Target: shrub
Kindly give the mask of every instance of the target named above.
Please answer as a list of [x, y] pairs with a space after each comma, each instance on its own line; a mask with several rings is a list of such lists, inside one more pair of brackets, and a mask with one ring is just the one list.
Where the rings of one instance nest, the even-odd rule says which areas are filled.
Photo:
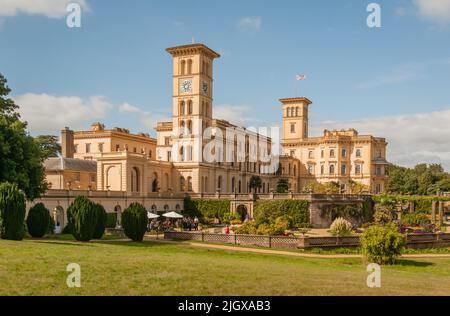
[[302, 200], [282, 200], [280, 201], [260, 201], [255, 204], [254, 215], [255, 220], [258, 225], [260, 225], [264, 223], [269, 224], [274, 224], [277, 218], [282, 217], [287, 219], [289, 228], [297, 227], [300, 225], [309, 223], [309, 202]]
[[52, 216], [48, 217], [50, 218], [49, 225], [47, 230], [47, 234], [50, 234], [51, 235], [55, 233], [55, 228], [56, 224]]
[[106, 212], [104, 208], [101, 204], [94, 204], [94, 208], [97, 213], [97, 222], [94, 231], [93, 238], [96, 239], [101, 239], [105, 231], [106, 225], [107, 216]]
[[125, 235], [132, 240], [137, 242], [141, 242], [144, 236], [147, 229], [148, 221], [147, 211], [146, 211], [145, 207], [138, 203], [133, 203], [123, 212], [121, 220], [122, 226], [123, 226]]
[[387, 204], [377, 204], [375, 207], [374, 220], [376, 224], [385, 225], [393, 221], [394, 219], [394, 214], [393, 210], [391, 206]]
[[72, 234], [72, 231], [70, 223], [69, 223], [62, 229], [61, 234]]
[[38, 238], [42, 238], [45, 234], [49, 232], [50, 225], [52, 220], [50, 216], [49, 211], [42, 203], [39, 203], [30, 208], [26, 221], [27, 225], [28, 233], [33, 237]]
[[16, 184], [6, 183], [2, 183], [0, 186], [0, 236], [2, 239], [13, 240], [21, 240], [25, 237], [26, 226], [24, 223], [26, 211], [25, 201], [25, 197]]
[[247, 221], [249, 222], [246, 222], [241, 226], [238, 228], [234, 230], [236, 234], [240, 234], [255, 235], [257, 234], [258, 227], [255, 222], [251, 221]]
[[346, 236], [350, 236], [352, 233], [352, 224], [348, 221], [343, 218], [339, 218], [335, 219], [330, 228], [330, 231], [333, 236], [343, 237]]
[[394, 264], [397, 257], [400, 256], [405, 246], [405, 239], [404, 235], [400, 234], [397, 229], [397, 225], [392, 224], [384, 226], [372, 226], [365, 231], [360, 238], [362, 251], [367, 261], [379, 264]]
[[402, 216], [402, 221], [405, 225], [412, 226], [423, 226], [427, 224], [431, 223], [431, 221], [427, 214], [420, 213], [413, 213], [409, 214], [406, 214]]
[[106, 217], [106, 221], [105, 226], [107, 228], [116, 228], [117, 222], [117, 213], [107, 213]]
[[184, 201], [184, 210], [183, 214], [190, 217], [196, 217], [203, 221], [206, 219], [218, 219], [221, 221], [223, 221], [225, 217], [230, 211], [230, 200], [213, 200], [197, 199], [193, 200], [187, 197]]
[[95, 208], [93, 203], [87, 198], [82, 196], [76, 198], [74, 202], [69, 206], [68, 211], [69, 229], [76, 240], [81, 241], [88, 241], [92, 239], [94, 234], [95, 229], [97, 224], [98, 214]]
[[234, 219], [230, 221], [230, 224], [233, 225], [238, 225], [242, 224], [242, 221], [239, 219]]

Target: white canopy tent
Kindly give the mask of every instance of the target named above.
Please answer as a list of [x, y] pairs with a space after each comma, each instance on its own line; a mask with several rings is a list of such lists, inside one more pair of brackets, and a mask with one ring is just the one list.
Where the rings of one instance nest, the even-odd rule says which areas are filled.
[[160, 217], [159, 215], [149, 212], [147, 214], [149, 219], [155, 219]]
[[162, 217], [171, 218], [180, 219], [184, 218], [183, 216], [175, 212], [170, 212], [162, 215], [164, 216]]

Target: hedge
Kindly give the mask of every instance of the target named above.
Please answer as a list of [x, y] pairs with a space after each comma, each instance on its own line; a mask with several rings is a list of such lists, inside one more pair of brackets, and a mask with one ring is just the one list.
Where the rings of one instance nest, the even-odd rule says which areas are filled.
[[24, 193], [20, 190], [16, 184], [6, 182], [0, 184], [0, 237], [3, 239], [12, 240], [16, 240], [18, 241], [23, 239], [26, 233], [26, 226], [25, 222], [26, 206], [25, 197]]
[[254, 218], [257, 224], [257, 225], [266, 224], [271, 224], [275, 223], [276, 219], [281, 217], [286, 218], [289, 222], [289, 228], [298, 227], [304, 224], [308, 224], [310, 220], [309, 217], [309, 202], [304, 200], [282, 200], [278, 201], [259, 201], [255, 203], [254, 210]]
[[378, 196], [373, 196], [372, 198], [375, 203], [379, 203], [383, 202], [385, 203], [389, 203], [393, 205], [399, 202], [404, 203], [411, 202], [415, 202], [415, 212], [420, 213], [431, 214], [432, 206], [432, 202], [435, 201], [450, 202], [450, 197], [425, 196], [404, 196], [382, 195]]
[[106, 218], [106, 222], [105, 227], [108, 228], [116, 228], [117, 222], [117, 213], [107, 213]]
[[196, 217], [202, 220], [205, 219], [218, 219], [221, 221], [223, 221], [226, 214], [230, 212], [230, 200], [215, 200], [197, 199], [193, 200], [187, 197], [184, 201], [184, 210], [183, 214], [192, 217]]

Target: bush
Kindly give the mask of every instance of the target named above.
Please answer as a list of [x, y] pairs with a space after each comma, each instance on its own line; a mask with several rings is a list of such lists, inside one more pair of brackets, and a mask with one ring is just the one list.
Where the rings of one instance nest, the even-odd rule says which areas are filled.
[[81, 241], [88, 241], [92, 239], [94, 234], [95, 230], [97, 224], [98, 214], [93, 203], [87, 198], [82, 196], [76, 198], [74, 202], [69, 206], [67, 213], [68, 213], [69, 229], [76, 240]]
[[394, 219], [394, 214], [393, 209], [390, 205], [386, 204], [376, 204], [375, 207], [374, 219], [375, 223], [381, 225], [385, 225], [393, 221]]
[[341, 237], [348, 236], [352, 235], [352, 224], [348, 221], [343, 218], [338, 218], [336, 219], [335, 219], [330, 228], [330, 231], [333, 236]]
[[93, 237], [95, 239], [100, 239], [102, 238], [105, 231], [106, 225], [107, 216], [106, 212], [104, 208], [101, 204], [94, 204], [94, 208], [97, 213], [97, 221], [94, 232]]
[[428, 215], [421, 213], [412, 213], [410, 214], [406, 214], [402, 216], [402, 221], [405, 225], [412, 226], [423, 226], [427, 224], [431, 223], [431, 221], [428, 216]]
[[30, 208], [26, 221], [27, 225], [28, 232], [32, 237], [37, 238], [42, 238], [45, 234], [49, 232], [50, 227], [52, 218], [50, 216], [49, 210], [41, 203], [39, 203]]
[[116, 228], [117, 222], [117, 213], [107, 213], [106, 216], [106, 220], [105, 227], [108, 228]]
[[285, 218], [288, 222], [288, 228], [298, 227], [300, 225], [309, 223], [309, 202], [302, 200], [283, 200], [279, 201], [260, 201], [255, 204], [254, 215], [255, 220], [258, 225], [264, 224], [274, 224], [277, 218], [281, 217]]
[[245, 222], [243, 225], [233, 231], [237, 234], [254, 235], [258, 234], [257, 233], [258, 227], [255, 222], [251, 221], [247, 221], [249, 222]]
[[24, 194], [21, 192], [16, 184], [6, 183], [2, 183], [0, 186], [0, 236], [2, 239], [13, 240], [21, 240], [24, 238], [26, 230], [26, 226], [24, 222], [26, 213], [25, 198]]
[[47, 234], [50, 234], [51, 235], [55, 233], [55, 228], [56, 224], [52, 216], [48, 217], [50, 218], [49, 225], [47, 230]]
[[230, 211], [230, 200], [209, 200], [199, 199], [193, 200], [187, 197], [184, 201], [184, 210], [183, 214], [192, 218], [196, 217], [203, 221], [206, 219], [218, 219], [223, 222], [225, 217]]
[[147, 211], [146, 211], [145, 207], [138, 203], [133, 203], [123, 212], [121, 220], [122, 226], [123, 226], [125, 235], [132, 240], [137, 242], [141, 242], [144, 236], [147, 229], [148, 221]]
[[362, 251], [367, 261], [370, 262], [380, 264], [394, 264], [396, 259], [400, 256], [405, 246], [405, 239], [404, 235], [400, 234], [397, 229], [397, 225], [392, 224], [384, 226], [372, 226], [365, 231], [360, 238]]
[[62, 229], [61, 234], [74, 234], [72, 233], [73, 229], [72, 231], [71, 226], [69, 223]]

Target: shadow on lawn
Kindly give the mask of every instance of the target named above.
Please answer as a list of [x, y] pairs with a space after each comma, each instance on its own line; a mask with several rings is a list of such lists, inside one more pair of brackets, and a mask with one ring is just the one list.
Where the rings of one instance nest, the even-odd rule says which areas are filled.
[[411, 260], [405, 259], [401, 259], [396, 262], [396, 265], [400, 266], [413, 267], [426, 267], [435, 265], [435, 263], [429, 262], [424, 262]]
[[61, 240], [60, 241], [56, 240], [52, 241], [53, 240], [45, 240], [29, 239], [32, 241], [37, 243], [48, 244], [65, 246], [69, 246], [88, 247], [92, 247], [94, 246], [88, 243], [90, 242], [80, 242], [73, 240], [74, 241], [68, 240], [65, 241]]

